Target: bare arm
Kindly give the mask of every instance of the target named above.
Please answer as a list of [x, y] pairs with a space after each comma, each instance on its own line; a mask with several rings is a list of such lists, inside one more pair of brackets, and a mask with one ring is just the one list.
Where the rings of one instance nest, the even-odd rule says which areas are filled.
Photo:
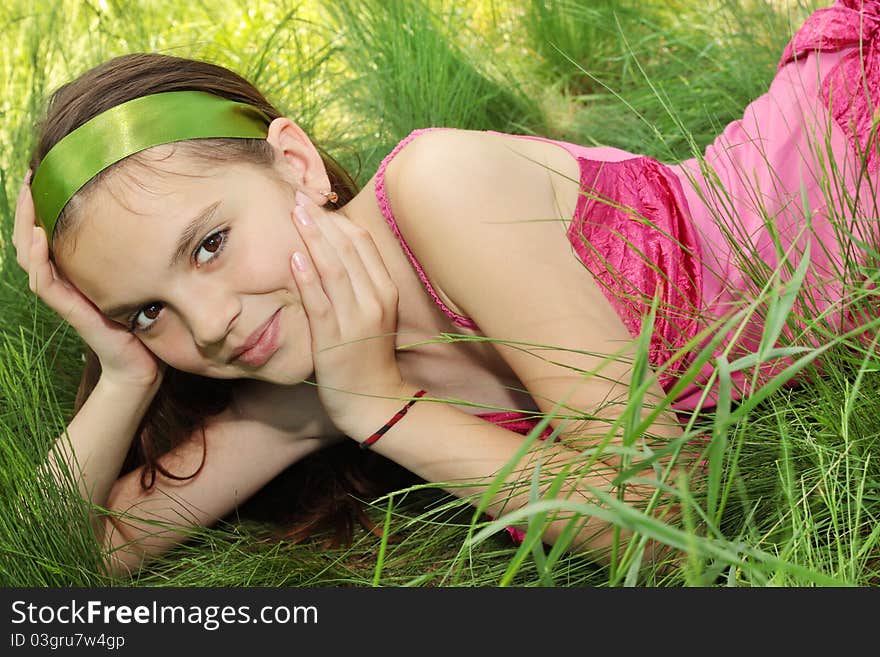
[[[86, 401], [68, 426], [66, 434], [58, 438], [48, 456], [48, 464], [54, 477], [59, 481], [65, 469], [77, 473], [76, 480], [81, 497], [103, 506], [118, 475], [136, 429], [159, 387], [162, 379], [158, 377], [155, 384], [147, 386], [120, 384], [102, 375]], [[98, 517], [92, 516], [93, 529], [100, 535], [102, 523]]]
[[[493, 516], [528, 504], [530, 483], [540, 460], [541, 496], [547, 494], [556, 475], [566, 475], [555, 497], [582, 503], [596, 503], [592, 488], [641, 506], [655, 493], [657, 475], [646, 466], [624, 486], [612, 483], [618, 473], [623, 439], [619, 432], [606, 438], [610, 420], [618, 419], [632, 383], [632, 335], [574, 251], [567, 234], [571, 213], [578, 199], [577, 162], [554, 146], [537, 149], [501, 137], [463, 131], [439, 131], [422, 135], [399, 153], [387, 170], [386, 181], [400, 230], [433, 282], [486, 335], [542, 411], [551, 415], [549, 427], [560, 430], [564, 444], [535, 443], [505, 480], [514, 491], [504, 490], [486, 508]], [[449, 491], [478, 503], [480, 493], [516, 455], [524, 440], [519, 434], [465, 414], [445, 404], [421, 402], [373, 448], [429, 481], [463, 484]], [[656, 451], [684, 434], [674, 415], [667, 410], [655, 415], [643, 441]], [[587, 516], [573, 543], [586, 549], [606, 548], [614, 538], [612, 526], [597, 516]], [[366, 436], [396, 411], [400, 401], [378, 403], [362, 425], [345, 427], [351, 436]], [[637, 411], [646, 420], [656, 401], [665, 399], [663, 389], [655, 380], [645, 392], [645, 405]], [[544, 538], [554, 543], [567, 523], [559, 519], [548, 526]], [[665, 495], [654, 512], [675, 514], [677, 510]], [[560, 416], [573, 415], [584, 418], [570, 423]], [[556, 403], [565, 401], [559, 415], [553, 414]], [[568, 161], [555, 161], [560, 152]], [[568, 170], [567, 178], [553, 173]]]
[[[205, 463], [199, 475], [184, 481], [169, 480], [157, 472], [157, 484], [147, 493], [139, 485], [143, 465], [120, 478], [110, 492], [106, 507], [133, 517], [107, 519], [104, 524], [106, 547], [112, 551], [108, 556], [108, 567], [113, 574], [129, 574], [148, 559], [159, 555], [188, 538], [187, 529], [196, 526], [210, 526], [249, 498], [273, 478], [296, 461], [338, 440], [334, 437], [307, 436], [277, 429], [258, 421], [236, 418], [231, 413], [225, 412], [205, 428]], [[203, 446], [200, 434], [194, 437], [162, 457], [160, 462], [171, 472], [180, 476], [195, 472], [202, 460]]]
[[[67, 430], [81, 468], [80, 493], [97, 504], [125, 517], [94, 517], [95, 532], [107, 552], [104, 568], [112, 575], [127, 575], [147, 561], [188, 538], [187, 528], [211, 525], [247, 499], [288, 466], [312, 452], [342, 438], [328, 428], [325, 418], [313, 404], [314, 392], [306, 386], [284, 389], [254, 389], [254, 401], [235, 404], [208, 421], [205, 431], [205, 463], [199, 475], [183, 481], [170, 480], [157, 473], [156, 486], [145, 492], [140, 483], [144, 465], [118, 478], [121, 465], [133, 434], [155, 392], [130, 389], [100, 381]], [[200, 430], [189, 439], [160, 458], [160, 463], [172, 473], [183, 476], [196, 472], [204, 453]], [[289, 403], [283, 405], [275, 403], [282, 397]], [[56, 445], [56, 449], [67, 441], [62, 437]], [[69, 449], [63, 452], [69, 460]]]

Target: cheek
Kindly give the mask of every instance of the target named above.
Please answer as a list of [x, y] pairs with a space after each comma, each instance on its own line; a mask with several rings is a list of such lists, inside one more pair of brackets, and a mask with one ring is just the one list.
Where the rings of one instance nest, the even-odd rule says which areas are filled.
[[208, 360], [196, 349], [191, 337], [187, 333], [175, 331], [165, 331], [155, 344], [145, 345], [157, 358], [173, 368], [179, 371], [212, 378], [223, 377], [222, 372], [226, 365], [219, 365]]
[[155, 340], [142, 341], [145, 347], [157, 358], [173, 368], [186, 372], [194, 372], [194, 366], [197, 361], [197, 354], [192, 350], [191, 341], [182, 340], [176, 328], [163, 331], [161, 336]]
[[291, 267], [290, 259], [294, 251], [303, 247], [294, 240], [299, 238], [294, 233], [277, 235], [277, 239], [255, 240], [237, 254], [230, 274], [234, 280], [239, 282], [238, 286], [240, 291], [257, 294], [266, 293], [283, 288], [291, 288], [296, 286]]

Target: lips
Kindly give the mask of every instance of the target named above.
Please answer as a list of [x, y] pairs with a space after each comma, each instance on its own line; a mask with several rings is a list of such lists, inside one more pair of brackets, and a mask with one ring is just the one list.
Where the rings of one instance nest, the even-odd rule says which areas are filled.
[[229, 362], [231, 362], [240, 356], [241, 354], [250, 349], [259, 342], [266, 330], [280, 310], [280, 309], [274, 313], [259, 327], [251, 334], [243, 344], [234, 350], [229, 358]]

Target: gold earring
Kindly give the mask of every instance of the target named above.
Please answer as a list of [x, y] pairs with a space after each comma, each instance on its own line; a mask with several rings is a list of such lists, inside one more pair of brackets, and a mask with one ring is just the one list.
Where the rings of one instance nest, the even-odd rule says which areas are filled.
[[328, 202], [332, 203], [336, 203], [338, 200], [338, 194], [332, 190], [319, 192], [325, 197]]

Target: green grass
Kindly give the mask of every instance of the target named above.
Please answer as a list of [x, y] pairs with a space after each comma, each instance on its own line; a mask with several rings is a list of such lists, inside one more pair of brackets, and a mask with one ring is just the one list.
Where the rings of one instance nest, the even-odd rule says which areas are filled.
[[[14, 203], [33, 137], [33, 125], [48, 90], [110, 56], [142, 49], [217, 60], [250, 78], [365, 183], [392, 145], [414, 128], [436, 125], [534, 133], [586, 144], [607, 144], [670, 161], [697, 155], [750, 100], [765, 91], [790, 31], [818, 4], [751, 0], [613, 2], [529, 0], [454, 2], [295, 2], [287, 0], [136, 3], [58, 0], [54, 3], [6, 2], [0, 10], [0, 235], [3, 239], [0, 304], [0, 586], [83, 586], [111, 584], [146, 586], [387, 586], [876, 585], [880, 505], [878, 366], [875, 345], [832, 332], [815, 316], [804, 317], [826, 340], [822, 349], [789, 352], [809, 381], [793, 388], [782, 385], [795, 373], [790, 370], [740, 402], [730, 401], [730, 373], [780, 356], [788, 341], [802, 269], [755, 271], [755, 303], [716, 335], [717, 340], [751, 312], [763, 314], [766, 328], [759, 354], [715, 362], [720, 394], [717, 410], [684, 419], [685, 440], [650, 446], [641, 440], [651, 418], [639, 422], [639, 407], [650, 378], [645, 364], [652, 317], [636, 344], [633, 384], [620, 416], [625, 464], [681, 452], [697, 434], [708, 438], [700, 480], [662, 478], [685, 508], [681, 521], [665, 522], [598, 492], [592, 505], [536, 500], [519, 513], [488, 523], [473, 507], [428, 484], [373, 501], [369, 514], [400, 540], [386, 543], [364, 531], [346, 548], [265, 543], [260, 524], [244, 520], [197, 531], [192, 540], [128, 580], [109, 581], [98, 573], [98, 553], [87, 522], [89, 508], [75, 495], [45, 478], [37, 466], [69, 418], [81, 365], [79, 338], [30, 293], [11, 244]], [[602, 566], [558, 548], [542, 548], [539, 538], [542, 521], [555, 510], [581, 518], [594, 514], [637, 533], [616, 545], [611, 566]], [[688, 551], [689, 559], [678, 569], [660, 572], [641, 562], [647, 538]], [[502, 526], [517, 520], [528, 532], [520, 548], [507, 541]], [[854, 285], [847, 302], [869, 310], [873, 291]], [[543, 483], [561, 485], [562, 475], [541, 471]], [[578, 471], [588, 471], [599, 451], [588, 453]], [[707, 349], [692, 363], [692, 374], [710, 357]], [[582, 417], [579, 409], [562, 408], [561, 413]], [[821, 377], [812, 365], [822, 355]], [[617, 476], [633, 482], [627, 468]]]

